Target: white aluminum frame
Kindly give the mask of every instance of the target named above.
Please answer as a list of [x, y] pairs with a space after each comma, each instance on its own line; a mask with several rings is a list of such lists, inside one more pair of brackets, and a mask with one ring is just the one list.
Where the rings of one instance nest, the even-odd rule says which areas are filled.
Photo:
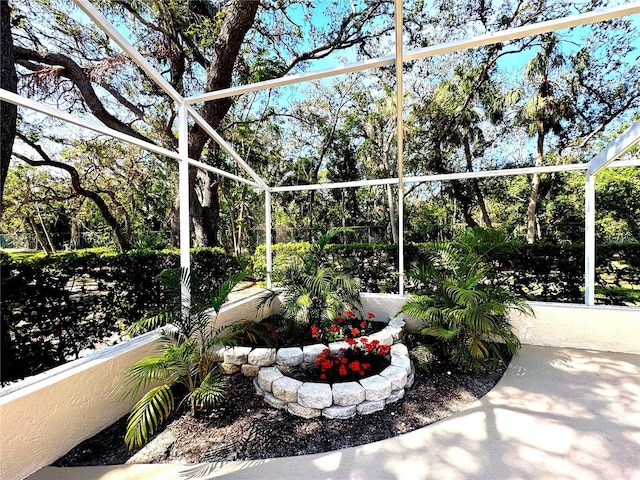
[[[377, 185], [398, 185], [399, 256], [400, 294], [404, 293], [404, 263], [403, 188], [407, 183], [528, 174], [539, 172], [586, 170], [585, 187], [586, 212], [585, 217], [585, 304], [592, 305], [594, 301], [595, 267], [595, 204], [594, 175], [602, 168], [613, 166], [612, 162], [640, 141], [640, 121], [636, 121], [627, 131], [587, 164], [527, 168], [404, 177], [403, 166], [403, 66], [405, 62], [497, 43], [586, 24], [594, 23], [640, 13], [640, 1], [630, 2], [619, 6], [543, 22], [404, 52], [402, 38], [403, 24], [401, 0], [394, 1], [395, 53], [378, 58], [280, 78], [237, 87], [233, 87], [190, 97], [182, 97], [166, 80], [106, 18], [89, 0], [72, 0], [76, 5], [130, 57], [178, 106], [179, 142], [178, 153], [157, 146], [99, 124], [92, 123], [51, 107], [0, 89], [0, 99], [138, 146], [147, 150], [179, 161], [180, 229], [180, 263], [183, 268], [190, 268], [190, 224], [189, 209], [183, 207], [189, 204], [189, 165], [250, 185], [265, 192], [265, 230], [268, 286], [271, 286], [272, 260], [272, 194], [283, 191], [312, 190], [332, 188], [353, 188]], [[396, 64], [397, 168], [397, 178], [285, 187], [270, 187], [242, 158], [191, 106], [196, 103], [219, 99], [356, 72], [368, 70]], [[209, 166], [188, 156], [188, 119], [190, 115], [249, 176], [252, 180]], [[615, 166], [639, 166], [640, 162], [618, 162]]]
[[595, 174], [602, 169], [609, 166], [631, 148], [640, 142], [640, 120], [637, 120], [622, 134], [613, 141], [602, 151], [589, 162], [585, 178], [585, 305], [595, 305], [596, 250], [595, 227]]

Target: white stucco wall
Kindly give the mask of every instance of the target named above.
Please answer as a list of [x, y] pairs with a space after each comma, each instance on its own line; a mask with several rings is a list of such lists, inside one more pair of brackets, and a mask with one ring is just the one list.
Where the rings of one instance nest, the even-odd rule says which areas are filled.
[[636, 354], [640, 355], [640, 308], [608, 306], [588, 306], [576, 304], [567, 304], [536, 302], [529, 302], [535, 313], [535, 317], [525, 317], [515, 313], [512, 318], [514, 329], [523, 344], [573, 348]]
[[[95, 354], [0, 390], [0, 478], [7, 480], [21, 479], [56, 460], [82, 441], [90, 437], [128, 413], [133, 404], [112, 395], [124, 370], [154, 349], [156, 333], [144, 335], [126, 343], [109, 348]], [[579, 348], [640, 354], [640, 308], [574, 305], [531, 302], [536, 314], [534, 318], [513, 317], [514, 327], [522, 342], [527, 344]], [[363, 312], [373, 312], [380, 321], [397, 314], [405, 299], [398, 295], [362, 294]], [[224, 306], [219, 319], [220, 325], [240, 319], [257, 319], [271, 314], [271, 307], [257, 313], [255, 306], [256, 296]], [[405, 315], [408, 328], [417, 328], [417, 323]], [[274, 311], [279, 309], [277, 300], [272, 306]]]
[[[589, 307], [581, 304], [567, 304], [540, 302], [528, 302], [536, 315], [532, 317], [525, 317], [516, 312], [512, 316], [512, 323], [515, 331], [523, 344], [559, 347], [564, 347], [636, 354], [640, 354], [640, 308], [597, 305]], [[370, 294], [362, 294], [363, 311], [373, 311], [378, 319], [397, 314], [402, 306], [406, 298], [398, 295]], [[407, 315], [403, 314], [408, 330], [418, 330], [421, 323]]]
[[147, 334], [123, 344], [114, 346], [90, 356], [57, 368], [26, 380], [23, 388], [20, 383], [11, 387], [13, 391], [0, 397], [0, 478], [5, 479], [19, 479], [54, 461], [83, 440], [89, 438], [126, 414], [134, 404], [130, 401], [123, 401], [112, 394], [117, 382], [126, 368], [153, 351], [156, 334]]
[[[134, 363], [155, 350], [156, 333], [148, 333], [122, 344], [113, 346], [82, 359], [74, 361], [0, 390], [0, 479], [5, 480], [18, 480], [51, 463], [84, 440], [91, 437], [129, 412], [134, 402], [125, 400], [113, 394], [123, 378], [122, 373]], [[226, 305], [222, 308], [219, 319], [219, 326], [238, 319], [256, 319], [255, 296], [245, 300]], [[268, 308], [263, 314], [270, 315]]]

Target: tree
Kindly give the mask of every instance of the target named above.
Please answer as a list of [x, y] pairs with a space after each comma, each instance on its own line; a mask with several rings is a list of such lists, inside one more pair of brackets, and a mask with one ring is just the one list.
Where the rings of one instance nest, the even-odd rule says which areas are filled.
[[[11, 8], [8, 2], [0, 2], [0, 88], [15, 93], [17, 92], [17, 77], [14, 62], [15, 62], [11, 32]], [[0, 101], [0, 136], [0, 218], [2, 218], [3, 210], [3, 198], [5, 181], [8, 173], [13, 145], [16, 132], [17, 112], [17, 108], [15, 105]]]
[[[395, 99], [393, 95], [393, 89], [386, 75], [389, 72], [383, 72], [378, 79], [379, 85], [373, 84], [378, 88], [365, 87], [355, 95], [355, 107], [350, 116], [351, 134], [358, 137], [360, 141], [357, 147], [357, 152], [361, 166], [361, 170], [366, 178], [392, 178], [397, 176], [397, 138], [396, 127], [397, 121]], [[393, 187], [387, 183], [384, 187], [385, 198], [380, 202], [386, 205], [388, 223], [391, 228], [391, 238], [394, 243], [398, 243], [398, 224], [395, 206], [397, 202]]]
[[[500, 55], [498, 50], [489, 47], [479, 59], [467, 54], [455, 66], [451, 75], [440, 82], [412, 105], [412, 113], [415, 119], [416, 128], [413, 133], [417, 138], [413, 142], [423, 144], [414, 149], [416, 157], [413, 161], [414, 168], [441, 173], [451, 173], [455, 171], [474, 172], [474, 163], [481, 158], [490, 142], [485, 138], [483, 124], [491, 123], [495, 124], [503, 120], [508, 95], [500, 90], [494, 78], [496, 74], [496, 62]], [[474, 202], [480, 210], [482, 221], [485, 226], [491, 227], [491, 220], [478, 179], [471, 179], [467, 181], [455, 180], [448, 182], [447, 190], [462, 208], [462, 214], [468, 226], [473, 227], [479, 225], [471, 213]]]
[[611, 220], [623, 223], [628, 233], [636, 242], [640, 242], [640, 169], [636, 167], [607, 169], [598, 174], [596, 187], [597, 203], [597, 212], [601, 226], [605, 234], [611, 227]]
[[[269, 79], [306, 66], [309, 61], [327, 56], [336, 50], [358, 46], [389, 27], [371, 27], [369, 20], [378, 15], [387, 13], [388, 7], [383, 1], [370, 2], [357, 11], [336, 9], [330, 23], [325, 27], [310, 25], [305, 31], [289, 10], [300, 7], [307, 15], [316, 7], [306, 3], [273, 3], [269, 1], [237, 0], [222, 4], [211, 1], [174, 2], [170, 0], [145, 0], [138, 2], [116, 0], [100, 3], [106, 14], [117, 23], [131, 19], [129, 33], [155, 66], [166, 74], [166, 78], [177, 91], [184, 94], [224, 89], [239, 83]], [[60, 98], [61, 91], [65, 90], [64, 103], [67, 108], [88, 112], [110, 127], [133, 136], [175, 148], [174, 123], [177, 107], [93, 27], [83, 24], [67, 11], [57, 11], [47, 2], [21, 7], [38, 9], [43, 15], [20, 13], [25, 25], [14, 37], [16, 44], [16, 59], [24, 80], [32, 80], [31, 87], [43, 98]], [[190, 168], [190, 209], [196, 245], [215, 245], [218, 241], [220, 199], [219, 182], [213, 175]], [[192, 159], [215, 161], [213, 142], [201, 127], [194, 123], [189, 130], [189, 154]], [[232, 98], [206, 102], [198, 112], [214, 128], [220, 128], [233, 103]], [[176, 198], [171, 214], [172, 229], [177, 239], [179, 205]], [[53, 36], [43, 27], [29, 23], [32, 18], [55, 25]], [[142, 85], [142, 90], [135, 91], [131, 85]]]
[[[17, 133], [20, 139], [35, 150], [41, 159], [36, 160], [15, 151], [14, 156], [32, 166], [47, 166], [61, 169], [68, 173], [70, 177], [73, 190], [75, 194], [90, 199], [97, 207], [108, 226], [113, 230], [119, 246], [122, 251], [126, 251], [132, 249], [131, 235], [126, 226], [128, 222], [124, 219], [118, 219], [114, 214], [112, 209], [101, 195], [102, 192], [89, 189], [83, 186], [80, 175], [77, 169], [70, 164], [52, 159], [44, 150], [41, 146], [35, 143], [21, 133]], [[111, 198], [116, 202], [116, 207], [119, 206], [114, 194]]]
[[[527, 126], [529, 134], [536, 137], [536, 159], [535, 166], [540, 167], [544, 165], [545, 145], [545, 140], [548, 133], [552, 132], [559, 136], [563, 130], [563, 121], [572, 119], [575, 115], [574, 105], [570, 96], [558, 92], [558, 87], [553, 77], [562, 75], [562, 70], [566, 63], [566, 59], [561, 50], [558, 37], [553, 34], [546, 34], [541, 37], [540, 49], [527, 64], [524, 71], [525, 80], [536, 83], [535, 91], [519, 112], [520, 121]], [[533, 243], [535, 239], [540, 237], [536, 216], [541, 174], [536, 172], [532, 175], [531, 188], [528, 201], [526, 221], [527, 227], [526, 239], [528, 243]]]
[[[294, 104], [292, 116], [295, 122], [292, 128], [292, 140], [295, 146], [292, 161], [298, 164], [298, 171], [301, 175], [291, 180], [305, 184], [319, 184], [320, 170], [326, 170], [328, 164], [336, 147], [349, 105], [352, 101], [358, 78], [351, 78], [346, 82], [334, 82], [329, 89], [318, 83], [313, 85], [307, 99]], [[311, 189], [308, 193], [308, 203], [306, 211], [308, 234], [308, 240], [313, 241], [313, 235], [316, 200], [316, 191]]]

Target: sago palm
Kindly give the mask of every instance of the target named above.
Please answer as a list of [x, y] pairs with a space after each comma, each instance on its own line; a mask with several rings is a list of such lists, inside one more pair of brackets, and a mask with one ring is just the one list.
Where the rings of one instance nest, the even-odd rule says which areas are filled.
[[[414, 267], [408, 274], [424, 288], [420, 293], [411, 294], [401, 310], [423, 322], [422, 334], [433, 337], [444, 354], [455, 363], [467, 368], [496, 367], [498, 360], [503, 360], [501, 345], [505, 346], [510, 355], [516, 355], [521, 342], [512, 331], [508, 314], [511, 309], [531, 315], [532, 311], [528, 305], [504, 288], [490, 285], [488, 281], [488, 253], [492, 250], [489, 243], [482, 243], [478, 237], [489, 238], [480, 231], [463, 236], [460, 241], [447, 244], [437, 243], [430, 255], [431, 266]], [[503, 244], [495, 247], [498, 251], [504, 249]]]
[[149, 389], [134, 406], [128, 419], [125, 441], [130, 448], [142, 446], [176, 408], [175, 390], [180, 387], [187, 392], [183, 400], [189, 405], [193, 414], [204, 409], [213, 408], [225, 395], [225, 377], [218, 371], [215, 353], [216, 347], [233, 344], [236, 331], [233, 327], [225, 328], [217, 325], [217, 319], [221, 308], [234, 286], [245, 278], [246, 272], [235, 274], [210, 293], [188, 270], [174, 270], [163, 270], [160, 278], [165, 288], [175, 300], [175, 307], [158, 315], [141, 320], [132, 326], [133, 332], [146, 331], [165, 326], [158, 341], [158, 350], [156, 354], [145, 357], [127, 370], [127, 381], [124, 388], [125, 395], [137, 399], [139, 392]]

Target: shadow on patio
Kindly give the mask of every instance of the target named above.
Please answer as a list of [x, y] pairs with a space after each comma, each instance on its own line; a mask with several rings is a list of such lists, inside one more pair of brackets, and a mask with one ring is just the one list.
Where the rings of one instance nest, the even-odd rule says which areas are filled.
[[243, 478], [366, 479], [550, 479], [600, 479], [605, 478], [640, 479], [640, 356], [616, 353], [525, 345], [495, 389], [468, 409], [438, 423], [395, 438], [359, 447], [316, 455], [216, 465], [181, 466], [177, 465], [143, 465], [110, 467], [46, 468], [27, 478], [31, 480], [56, 479], [212, 478], [239, 479]]

